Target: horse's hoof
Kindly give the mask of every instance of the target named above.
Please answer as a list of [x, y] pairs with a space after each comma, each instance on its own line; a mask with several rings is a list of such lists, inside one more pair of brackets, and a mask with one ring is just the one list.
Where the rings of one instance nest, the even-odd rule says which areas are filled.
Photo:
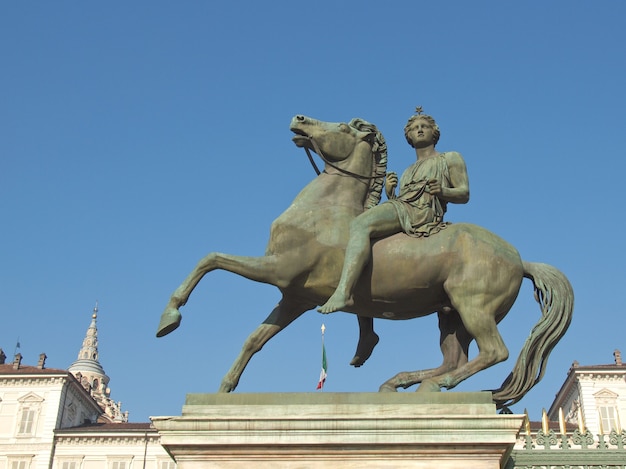
[[218, 393], [228, 393], [233, 392], [236, 386], [228, 382], [222, 382], [218, 391]]
[[379, 336], [373, 332], [360, 339], [354, 356], [350, 363], [351, 366], [358, 367], [362, 366], [372, 354], [374, 347], [379, 343]]
[[397, 389], [393, 386], [388, 384], [384, 384], [379, 387], [379, 392], [397, 392]]
[[161, 316], [159, 326], [157, 330], [156, 337], [162, 337], [168, 334], [178, 328], [181, 322], [182, 316], [178, 309], [171, 307], [167, 307]]
[[416, 390], [415, 392], [441, 392], [441, 388], [440, 387], [435, 381], [429, 380], [424, 380], [419, 386]]

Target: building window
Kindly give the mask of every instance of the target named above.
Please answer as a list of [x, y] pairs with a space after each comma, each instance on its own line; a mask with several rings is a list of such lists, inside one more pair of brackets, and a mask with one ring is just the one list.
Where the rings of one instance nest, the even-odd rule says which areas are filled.
[[22, 409], [20, 422], [18, 432], [19, 435], [31, 435], [33, 432], [33, 426], [35, 419], [36, 413], [35, 409], [26, 407]]
[[9, 463], [8, 468], [11, 469], [29, 469], [30, 467], [30, 460], [26, 459], [12, 459], [14, 460], [9, 460]]
[[126, 460], [122, 461], [116, 460], [118, 461], [111, 461], [109, 464], [109, 469], [130, 469], [130, 462]]
[[18, 399], [20, 405], [17, 423], [17, 436], [34, 436], [36, 432], [38, 418], [43, 400], [42, 398], [33, 393], [30, 393], [25, 396]]
[[617, 409], [617, 402], [618, 394], [609, 389], [604, 388], [594, 394], [595, 402], [598, 413], [599, 423], [598, 433], [609, 434], [612, 430], [619, 431], [619, 417]]
[[602, 433], [607, 434], [613, 430], [618, 431], [619, 429], [618, 422], [617, 409], [613, 406], [603, 405], [605, 406], [599, 406], [599, 409], [601, 428]]
[[69, 459], [63, 458], [64, 460], [60, 461], [57, 467], [60, 469], [80, 469], [81, 465], [81, 459], [79, 458], [67, 458]]

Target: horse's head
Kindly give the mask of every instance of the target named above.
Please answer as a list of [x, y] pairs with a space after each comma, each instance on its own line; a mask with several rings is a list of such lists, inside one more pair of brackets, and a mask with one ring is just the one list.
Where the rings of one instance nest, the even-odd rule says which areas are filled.
[[371, 130], [359, 130], [355, 126], [345, 123], [334, 123], [321, 121], [301, 115], [297, 115], [292, 120], [290, 130], [296, 134], [292, 139], [297, 146], [309, 149], [317, 153], [321, 152], [323, 158], [336, 162], [342, 161], [350, 157], [359, 143], [366, 142], [371, 146], [375, 138], [375, 132]]
[[[290, 129], [296, 134], [292, 139], [297, 146], [315, 151], [327, 164], [344, 173], [369, 182], [369, 195], [364, 207], [369, 208], [375, 205], [380, 201], [387, 163], [387, 148], [384, 138], [376, 126], [362, 119], [356, 118], [347, 123], [333, 123], [321, 121], [301, 115], [297, 115], [292, 119]], [[351, 158], [354, 154], [359, 154], [370, 158]], [[358, 148], [364, 151], [354, 151]]]

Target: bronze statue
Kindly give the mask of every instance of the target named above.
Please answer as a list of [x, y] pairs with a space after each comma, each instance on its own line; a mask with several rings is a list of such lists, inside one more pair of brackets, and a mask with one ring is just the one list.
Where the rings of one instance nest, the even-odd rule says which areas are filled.
[[[448, 203], [467, 203], [469, 199], [469, 183], [465, 162], [458, 152], [439, 153], [435, 148], [440, 136], [440, 129], [433, 118], [422, 113], [422, 108], [418, 107], [415, 115], [410, 118], [404, 129], [407, 142], [415, 149], [417, 160], [402, 175], [400, 195], [396, 197], [395, 190], [398, 181], [396, 173], [387, 173], [385, 188], [389, 201], [373, 207], [354, 218], [350, 225], [350, 234], [341, 275], [337, 288], [327, 302], [317, 310], [322, 313], [329, 313], [344, 309], [353, 304], [352, 291], [363, 269], [371, 257], [371, 238], [380, 238], [401, 232], [417, 237], [428, 236], [446, 227], [443, 219]], [[373, 328], [373, 319], [359, 316], [359, 343], [351, 365], [359, 367], [368, 359], [379, 339]]]
[[[548, 356], [569, 326], [573, 310], [573, 291], [566, 277], [550, 265], [522, 261], [514, 247], [492, 233], [473, 224], [451, 224], [434, 236], [416, 238], [402, 232], [372, 241], [372, 260], [365, 266], [352, 291], [352, 303], [345, 310], [363, 317], [402, 320], [438, 313], [443, 363], [437, 368], [397, 374], [380, 386], [379, 391], [393, 391], [420, 383], [418, 391], [449, 389], [476, 373], [508, 358], [508, 351], [496, 327], [512, 307], [524, 278], [532, 279], [542, 316], [531, 332], [510, 375], [492, 395], [499, 408], [518, 402], [543, 376]], [[297, 146], [313, 150], [325, 160], [325, 170], [303, 189], [286, 211], [273, 222], [265, 256], [258, 257], [237, 256], [213, 252], [203, 258], [173, 294], [162, 316], [157, 332], [158, 338], [179, 327], [181, 319], [179, 309], [205, 274], [216, 269], [226, 270], [253, 280], [274, 285], [282, 291], [282, 299], [266, 319], [246, 340], [239, 355], [222, 381], [219, 392], [233, 392], [250, 358], [269, 340], [305, 312], [325, 303], [336, 289], [340, 278], [352, 220], [379, 202], [386, 173], [386, 144], [376, 126], [356, 118], [349, 123], [327, 123], [299, 115], [292, 120], [293, 141]], [[477, 341], [478, 355], [469, 360], [468, 351], [472, 339]]]

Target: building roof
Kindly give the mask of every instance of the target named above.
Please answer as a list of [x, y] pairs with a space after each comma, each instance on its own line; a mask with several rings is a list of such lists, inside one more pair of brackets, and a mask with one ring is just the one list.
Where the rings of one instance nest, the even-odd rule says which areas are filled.
[[110, 423], [89, 423], [74, 427], [56, 430], [56, 434], [83, 433], [147, 433], [157, 433], [156, 429], [151, 422], [131, 423]]
[[581, 366], [577, 364], [571, 367], [569, 372], [574, 371], [605, 371], [622, 372], [626, 371], [626, 365], [622, 364], [620, 365], [614, 364], [592, 365]]
[[[543, 425], [541, 421], [529, 421], [531, 433], [535, 433], [543, 429], [542, 424]], [[560, 430], [560, 423], [557, 421], [553, 421], [548, 421], [548, 426], [549, 430], [554, 430], [557, 434]], [[578, 429], [578, 425], [574, 424], [570, 422], [565, 422], [565, 428], [567, 432], [571, 434], [577, 429]], [[521, 432], [523, 432], [524, 430], [523, 426]]]
[[13, 363], [9, 364], [0, 364], [0, 375], [13, 375], [18, 374], [22, 375], [31, 374], [45, 375], [60, 374], [68, 376], [72, 375], [67, 371], [62, 369], [46, 368], [42, 368], [35, 366], [19, 365], [16, 369]]

